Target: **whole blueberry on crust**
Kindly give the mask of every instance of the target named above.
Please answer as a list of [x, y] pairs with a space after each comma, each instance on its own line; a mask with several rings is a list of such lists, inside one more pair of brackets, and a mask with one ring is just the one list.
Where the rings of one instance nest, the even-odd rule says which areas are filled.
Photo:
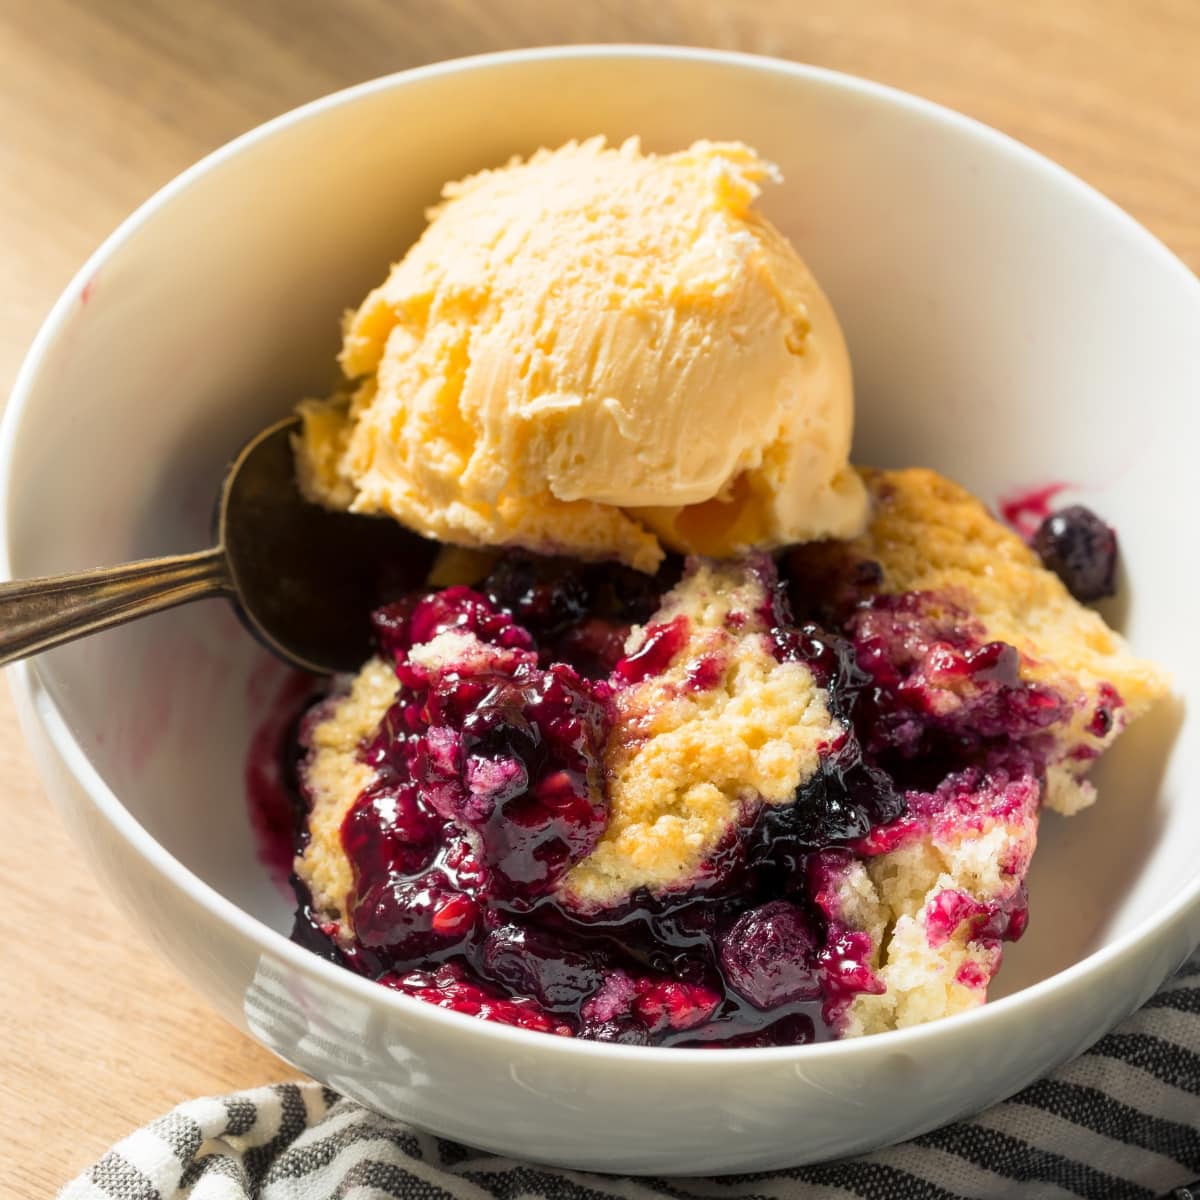
[[1032, 546], [1046, 567], [1058, 576], [1075, 599], [1086, 603], [1114, 595], [1116, 565], [1118, 549], [1115, 531], [1086, 506], [1074, 505], [1052, 514], [1042, 522], [1033, 537]]

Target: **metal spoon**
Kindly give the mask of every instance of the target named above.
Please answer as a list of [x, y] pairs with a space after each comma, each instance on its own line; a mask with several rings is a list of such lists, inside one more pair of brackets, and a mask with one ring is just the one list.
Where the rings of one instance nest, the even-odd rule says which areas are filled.
[[328, 511], [303, 499], [296, 487], [290, 437], [299, 424], [293, 416], [268, 427], [243, 447], [228, 469], [219, 495], [215, 521], [216, 546], [209, 550], [51, 577], [0, 584], [0, 665], [154, 612], [204, 597], [223, 596], [232, 600], [245, 625], [265, 646], [302, 669], [320, 673], [357, 669], [371, 652], [369, 610], [422, 584], [437, 547], [389, 519]]

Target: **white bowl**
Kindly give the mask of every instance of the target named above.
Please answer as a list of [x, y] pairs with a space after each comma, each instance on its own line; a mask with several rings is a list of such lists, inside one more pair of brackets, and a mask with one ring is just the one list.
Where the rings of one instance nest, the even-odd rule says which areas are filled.
[[[846, 327], [859, 383], [858, 459], [883, 464], [930, 464], [992, 499], [1019, 486], [1063, 479], [1120, 528], [1127, 578], [1123, 623], [1138, 649], [1173, 668], [1181, 698], [1200, 695], [1196, 552], [1188, 550], [1200, 382], [1200, 284], [1145, 230], [1070, 175], [1001, 135], [916, 98], [824, 71], [748, 56], [655, 48], [584, 48], [521, 52], [443, 64], [376, 81], [317, 102], [259, 128], [193, 167], [134, 214], [94, 256], [53, 309], [23, 368], [2, 428], [3, 568], [23, 577], [202, 546], [223, 461], [245, 436], [331, 382], [341, 309], [357, 301], [413, 239], [442, 181], [573, 136], [640, 134], [651, 149], [677, 148], [698, 137], [743, 139], [780, 164], [786, 179], [763, 202], [824, 282]], [[50, 793], [105, 882], [136, 924], [220, 1011], [297, 1066], [349, 1096], [435, 1133], [526, 1158], [605, 1171], [687, 1173], [772, 1168], [852, 1153], [911, 1136], [1002, 1098], [1082, 1049], [1145, 998], [1200, 940], [1198, 738], [1181, 705], [1167, 706], [1128, 735], [1099, 772], [1100, 804], [1069, 822], [1048, 814], [1032, 881], [1032, 925], [999, 976], [1005, 995], [971, 1015], [863, 1040], [801, 1048], [707, 1051], [620, 1048], [524, 1032], [437, 1010], [324, 963], [288, 941], [289, 904], [257, 861], [242, 788], [250, 732], [281, 677], [218, 601], [98, 636], [13, 668], [20, 713]]]

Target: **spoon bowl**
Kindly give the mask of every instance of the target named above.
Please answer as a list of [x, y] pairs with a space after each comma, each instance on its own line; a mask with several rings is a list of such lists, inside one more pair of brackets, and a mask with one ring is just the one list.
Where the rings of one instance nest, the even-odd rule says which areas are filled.
[[218, 545], [222, 548], [237, 611], [251, 632], [274, 653], [305, 670], [321, 673], [357, 669], [371, 652], [370, 610], [422, 584], [437, 548], [391, 519], [328, 510], [303, 499], [296, 486], [291, 442], [300, 422], [291, 416], [263, 430], [238, 453], [222, 486], [216, 517]]

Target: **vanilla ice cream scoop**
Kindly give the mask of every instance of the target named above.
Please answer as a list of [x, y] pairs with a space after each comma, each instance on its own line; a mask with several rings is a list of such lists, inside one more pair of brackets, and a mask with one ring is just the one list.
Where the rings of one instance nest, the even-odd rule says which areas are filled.
[[860, 478], [847, 466], [854, 411], [851, 373], [841, 330], [827, 298], [788, 241], [752, 208], [760, 183], [778, 173], [745, 145], [702, 142], [670, 155], [643, 154], [635, 138], [614, 149], [596, 137], [449, 184], [422, 237], [347, 321], [341, 363], [349, 384], [345, 396], [302, 404], [303, 431], [297, 442], [299, 476], [304, 493], [328, 506], [393, 516], [424, 535], [465, 546], [516, 546], [589, 558], [615, 558], [652, 571], [666, 547], [717, 557], [814, 538], [855, 536], [865, 524], [866, 500]]

